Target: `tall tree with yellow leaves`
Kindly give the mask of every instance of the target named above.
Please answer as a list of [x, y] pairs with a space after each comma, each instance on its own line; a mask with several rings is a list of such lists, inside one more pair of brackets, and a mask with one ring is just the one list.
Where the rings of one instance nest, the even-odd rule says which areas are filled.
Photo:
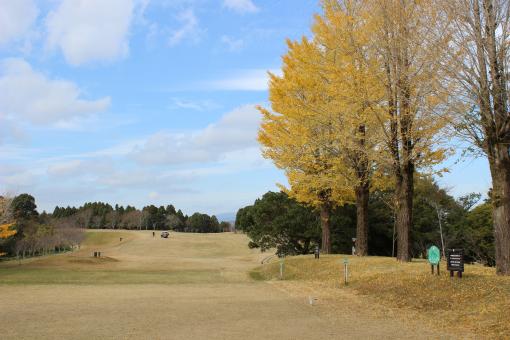
[[316, 70], [314, 63], [320, 59], [320, 52], [315, 45], [306, 39], [302, 39], [301, 43], [288, 41], [289, 52], [283, 59], [284, 64], [282, 78], [271, 73], [270, 90], [270, 99], [272, 106], [272, 111], [260, 108], [263, 115], [263, 120], [259, 133], [259, 140], [264, 148], [263, 152], [265, 157], [272, 159], [277, 167], [285, 170], [291, 190], [286, 190], [291, 197], [316, 207], [320, 210], [322, 233], [322, 250], [326, 253], [331, 252], [331, 244], [329, 228], [329, 216], [337, 195], [337, 185], [334, 173], [335, 167], [331, 153], [332, 145], [328, 137], [333, 133], [331, 125], [324, 124], [321, 115], [329, 100], [324, 89], [326, 85], [324, 80]]
[[443, 104], [448, 101], [441, 97], [448, 94], [442, 91], [444, 75], [441, 71], [441, 66], [445, 62], [450, 40], [448, 22], [439, 9], [435, 0], [365, 0], [364, 2], [373, 19], [375, 31], [369, 46], [378, 51], [384, 76], [379, 80], [386, 87], [386, 98], [382, 110], [375, 111], [381, 127], [384, 147], [378, 160], [379, 166], [388, 168], [394, 179], [397, 241], [397, 260], [410, 261], [409, 245], [410, 229], [413, 223], [413, 205], [414, 175], [417, 168], [429, 168], [441, 162], [447, 153], [446, 149], [439, 147], [442, 133], [447, 125], [449, 112]]
[[304, 39], [300, 42], [288, 42], [289, 52], [284, 56], [283, 77], [271, 75], [270, 92], [272, 112], [262, 109], [264, 117], [259, 136], [259, 140], [264, 147], [264, 155], [272, 159], [278, 167], [285, 169], [290, 186], [289, 194], [299, 200], [320, 208], [323, 233], [323, 249], [329, 252], [329, 212], [333, 205], [355, 200], [358, 208], [357, 231], [357, 254], [368, 255], [368, 205], [370, 182], [373, 170], [373, 152], [375, 148], [375, 116], [372, 111], [377, 107], [376, 103], [384, 97], [384, 88], [375, 81], [376, 64], [364, 45], [367, 38], [366, 23], [362, 7], [356, 6], [356, 2], [324, 1], [324, 16], [318, 16], [313, 27], [314, 37], [312, 41]]
[[368, 48], [374, 26], [370, 14], [362, 2], [346, 0], [323, 0], [324, 15], [317, 17], [313, 30], [315, 34], [314, 40], [323, 52], [322, 72], [329, 83], [329, 95], [332, 100], [328, 110], [334, 114], [335, 140], [338, 147], [335, 157], [339, 157], [347, 171], [343, 170], [337, 174], [347, 177], [350, 189], [354, 192], [357, 211], [356, 253], [363, 256], [368, 254], [368, 205], [370, 188], [374, 186], [373, 179], [378, 146], [380, 136], [375, 111], [381, 110], [381, 102], [384, 98], [384, 87], [379, 80], [380, 75], [379, 58], [373, 49]]

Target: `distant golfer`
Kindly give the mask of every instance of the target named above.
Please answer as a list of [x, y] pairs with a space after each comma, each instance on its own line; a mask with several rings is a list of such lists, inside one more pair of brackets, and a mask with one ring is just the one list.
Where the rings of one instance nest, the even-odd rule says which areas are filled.
[[155, 232], [153, 230], [153, 239], [155, 236]]

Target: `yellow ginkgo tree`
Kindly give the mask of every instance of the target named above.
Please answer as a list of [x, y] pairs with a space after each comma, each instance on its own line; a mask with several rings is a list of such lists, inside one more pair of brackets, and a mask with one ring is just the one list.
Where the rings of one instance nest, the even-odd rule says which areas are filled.
[[[11, 206], [11, 199], [7, 197], [0, 196], [0, 240], [6, 239], [13, 236], [18, 232], [12, 228], [16, 225], [13, 221], [14, 219], [12, 215]], [[0, 256], [6, 255], [0, 251], [0, 252]]]
[[0, 239], [6, 239], [10, 237], [15, 235], [17, 231], [12, 229], [11, 229], [14, 225], [14, 223], [7, 223], [9, 224], [4, 224], [0, 225]]
[[263, 147], [263, 153], [265, 157], [272, 159], [276, 166], [284, 170], [290, 186], [288, 190], [283, 188], [291, 197], [311, 205], [319, 209], [321, 217], [322, 239], [322, 251], [328, 254], [331, 250], [331, 244], [329, 228], [329, 218], [331, 210], [336, 202], [344, 194], [339, 194], [339, 188], [335, 173], [337, 166], [333, 163], [337, 160], [331, 155], [335, 148], [332, 140], [327, 137], [332, 136], [334, 132], [331, 124], [324, 124], [325, 120], [322, 116], [328, 104], [327, 82], [316, 69], [316, 62], [321, 61], [321, 52], [314, 43], [305, 38], [300, 42], [288, 42], [289, 51], [283, 58], [283, 76], [277, 76], [271, 73], [270, 90], [271, 111], [260, 107], [263, 117], [259, 133], [259, 140]]
[[[1, 224], [0, 227], [0, 239], [6, 239], [11, 237], [15, 235], [18, 232], [15, 230], [11, 229], [14, 225], [14, 223], [9, 223], [5, 224]], [[6, 254], [0, 251], [0, 256], [4, 256]]]
[[380, 112], [386, 89], [379, 80], [382, 74], [377, 53], [370, 46], [371, 37], [374, 33], [373, 17], [361, 1], [341, 1], [323, 0], [324, 15], [317, 17], [313, 29], [315, 42], [323, 53], [323, 61], [318, 64], [323, 77], [328, 80], [328, 91], [329, 101], [327, 110], [332, 117], [335, 143], [338, 147], [335, 156], [340, 159], [334, 164], [342, 164], [336, 175], [346, 178], [348, 187], [354, 192], [357, 210], [356, 251], [358, 255], [368, 255], [368, 205], [370, 188], [375, 186], [374, 176], [378, 173], [375, 161], [379, 154], [381, 137], [376, 112]]
[[379, 68], [384, 71], [380, 73], [379, 82], [385, 87], [385, 98], [381, 110], [373, 111], [380, 123], [381, 135], [381, 153], [377, 160], [379, 167], [386, 169], [394, 186], [397, 241], [397, 260], [402, 261], [410, 261], [410, 233], [413, 223], [413, 207], [414, 177], [417, 170], [437, 171], [433, 167], [442, 161], [449, 152], [446, 148], [441, 147], [449, 120], [449, 92], [445, 85], [443, 67], [450, 49], [450, 41], [449, 18], [441, 11], [437, 0], [402, 1], [398, 0], [360, 0], [359, 3], [369, 11], [373, 27], [371, 37], [366, 46], [378, 55]]
[[318, 207], [321, 213], [322, 239], [323, 251], [329, 252], [331, 243], [329, 235], [329, 213], [335, 205], [356, 201], [358, 210], [357, 235], [357, 250], [360, 255], [368, 254], [368, 204], [370, 181], [374, 170], [373, 155], [377, 139], [373, 137], [377, 132], [373, 111], [385, 93], [375, 80], [371, 56], [360, 48], [366, 39], [363, 27], [367, 23], [360, 15], [363, 9], [347, 2], [343, 5], [332, 2], [324, 2], [324, 15], [317, 17], [313, 28], [314, 36], [312, 40], [304, 38], [299, 42], [288, 41], [288, 52], [283, 58], [282, 77], [271, 75], [270, 92], [271, 111], [262, 108], [263, 120], [259, 135], [264, 155], [273, 160], [278, 167], [284, 169], [290, 186], [287, 192], [297, 200]]

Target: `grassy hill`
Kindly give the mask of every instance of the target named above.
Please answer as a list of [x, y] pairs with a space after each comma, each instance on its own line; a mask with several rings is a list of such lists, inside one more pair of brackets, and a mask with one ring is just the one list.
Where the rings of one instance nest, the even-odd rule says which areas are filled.
[[[246, 236], [239, 234], [204, 234], [199, 237], [195, 234], [187, 233], [172, 233], [169, 239], [161, 239], [158, 232], [154, 238], [150, 232], [108, 231], [95, 230], [88, 232], [80, 250], [70, 253], [32, 258], [21, 261], [7, 261], [0, 264], [0, 284], [82, 284], [148, 284], [207, 283], [249, 280], [246, 270], [246, 264], [251, 263], [254, 267], [262, 255], [255, 250], [248, 249]], [[92, 257], [94, 251], [101, 251], [101, 258]]]
[[[425, 260], [415, 260], [410, 263], [398, 263], [393, 258], [379, 257], [368, 257], [362, 258], [350, 256], [328, 255], [316, 260], [311, 256], [290, 257], [285, 260], [285, 280], [299, 282], [315, 287], [353, 290], [356, 294], [368, 297], [377, 303], [426, 315], [435, 323], [447, 328], [453, 327], [468, 330], [486, 337], [510, 337], [510, 278], [497, 276], [494, 269], [475, 265], [467, 265], [462, 280], [456, 277], [452, 279], [446, 271], [446, 264], [441, 262], [441, 276], [431, 275], [430, 266]], [[252, 277], [263, 280], [279, 280], [279, 262], [273, 262], [259, 267], [251, 272]], [[348, 261], [349, 282], [347, 287], [343, 283], [343, 261], [346, 257]]]
[[[154, 238], [151, 231], [95, 231], [89, 231], [80, 251], [0, 263], [0, 296], [4, 321], [0, 327], [1, 339], [38, 338], [173, 338], [220, 339], [372, 338], [461, 338], [472, 337], [473, 332], [484, 337], [504, 337], [509, 334], [510, 279], [495, 276], [491, 269], [467, 265], [465, 278], [451, 280], [445, 271], [440, 277], [431, 276], [429, 267], [424, 260], [400, 265], [391, 259], [374, 257], [365, 258], [349, 257], [350, 282], [346, 288], [341, 281], [343, 273], [343, 256], [322, 256], [318, 262], [309, 256], [286, 258], [285, 280], [280, 281], [278, 259], [260, 267], [261, 260], [269, 255], [248, 247], [246, 235], [228, 233], [208, 234], [172, 233], [169, 239]], [[318, 303], [311, 308], [308, 296], [318, 297]], [[102, 251], [102, 258], [92, 256], [93, 251]]]

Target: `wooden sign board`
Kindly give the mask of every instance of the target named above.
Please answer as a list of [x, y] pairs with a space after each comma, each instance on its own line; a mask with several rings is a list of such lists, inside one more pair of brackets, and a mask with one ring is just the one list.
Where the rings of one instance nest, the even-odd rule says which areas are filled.
[[450, 249], [448, 250], [447, 259], [447, 270], [451, 272], [452, 276], [454, 271], [458, 271], [460, 277], [462, 272], [464, 272], [464, 266], [463, 249]]

